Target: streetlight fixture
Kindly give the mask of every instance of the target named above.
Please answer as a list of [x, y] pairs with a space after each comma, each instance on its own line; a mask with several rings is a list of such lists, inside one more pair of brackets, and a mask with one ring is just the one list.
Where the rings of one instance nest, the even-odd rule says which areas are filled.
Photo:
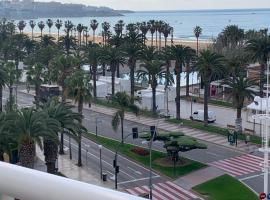
[[120, 168], [117, 164], [118, 153], [119, 149], [123, 143], [125, 139], [132, 135], [133, 137], [133, 139], [137, 139], [138, 137], [138, 128], [134, 127], [136, 128], [132, 128], [132, 133], [131, 133], [127, 135], [123, 138], [123, 142], [120, 142], [116, 149], [115, 156], [115, 158], [113, 162], [113, 166], [115, 169], [115, 189], [119, 188], [118, 187], [118, 173], [120, 172]]
[[100, 174], [102, 180], [103, 169], [102, 168], [102, 150], [103, 146], [102, 145], [98, 145], [98, 146], [100, 153]]
[[152, 200], [152, 192], [153, 188], [152, 179], [152, 145], [154, 140], [155, 142], [156, 134], [156, 126], [150, 126], [150, 132], [151, 136], [150, 141], [143, 141], [142, 144], [148, 144], [149, 150], [149, 170], [150, 168], [149, 173], [149, 191], [150, 191], [149, 195], [149, 199]]
[[90, 146], [89, 144], [85, 144], [86, 152], [86, 156], [85, 154], [86, 158], [86, 165], [87, 167], [87, 163], [88, 153]]

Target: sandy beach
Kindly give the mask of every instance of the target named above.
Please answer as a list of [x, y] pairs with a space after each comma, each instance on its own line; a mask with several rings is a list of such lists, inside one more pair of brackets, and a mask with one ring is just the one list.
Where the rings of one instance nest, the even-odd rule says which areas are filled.
[[[185, 40], [177, 39], [177, 38], [173, 40], [173, 44], [176, 45], [182, 45], [189, 46], [194, 49], [198, 48], [197, 47], [197, 42], [192, 40]], [[205, 49], [212, 45], [212, 41], [200, 40], [199, 41], [199, 50]], [[95, 43], [99, 43], [101, 44], [103, 43], [102, 38], [103, 37], [98, 35], [96, 36], [95, 37]], [[34, 38], [36, 39], [40, 38], [40, 33], [34, 33]], [[93, 37], [94, 36], [90, 35], [88, 37], [88, 42], [93, 42]], [[147, 42], [146, 40], [146, 45], [151, 46], [151, 38], [148, 38]], [[51, 33], [51, 36], [55, 38], [56, 41], [57, 39], [57, 34], [55, 33]], [[167, 45], [172, 45], [171, 40], [171, 38], [168, 38]], [[27, 35], [30, 37], [32, 37], [32, 33], [28, 32], [23, 33]], [[165, 45], [165, 40], [162, 40], [161, 42], [161, 46], [164, 47]], [[156, 41], [154, 37], [153, 45], [155, 46], [156, 45]], [[48, 35], [48, 33], [43, 33], [43, 35]], [[60, 34], [60, 36], [63, 36], [65, 34]], [[78, 39], [78, 36], [75, 37]], [[159, 39], [158, 42], [159, 44]]]

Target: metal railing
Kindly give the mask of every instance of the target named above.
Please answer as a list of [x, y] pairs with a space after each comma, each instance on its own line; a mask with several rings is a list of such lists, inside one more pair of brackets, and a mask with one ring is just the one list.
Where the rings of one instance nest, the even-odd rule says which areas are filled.
[[62, 199], [69, 200], [100, 200], [98, 199], [107, 200], [143, 200], [142, 198], [134, 196], [124, 193], [93, 185], [58, 176], [14, 165], [2, 162], [0, 162], [0, 200], [14, 199], [8, 197], [15, 197], [24, 200], [58, 200]]

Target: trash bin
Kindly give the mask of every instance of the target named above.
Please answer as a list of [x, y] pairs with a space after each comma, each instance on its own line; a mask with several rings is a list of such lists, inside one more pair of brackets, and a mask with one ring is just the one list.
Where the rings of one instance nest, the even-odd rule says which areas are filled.
[[104, 173], [102, 175], [102, 179], [105, 183], [107, 180], [107, 175], [108, 174]]

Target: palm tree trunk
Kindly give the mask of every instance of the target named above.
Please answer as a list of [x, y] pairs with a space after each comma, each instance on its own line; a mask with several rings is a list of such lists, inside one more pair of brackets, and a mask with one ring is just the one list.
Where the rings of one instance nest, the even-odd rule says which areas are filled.
[[[189, 97], [189, 79], [190, 73], [189, 69], [187, 69], [186, 74], [186, 97]], [[188, 66], [187, 68], [189, 68]]]
[[33, 28], [32, 30], [32, 41], [33, 39]]
[[152, 112], [155, 114], [157, 110], [156, 101], [156, 87], [152, 87]]
[[105, 73], [106, 69], [105, 63], [102, 63], [102, 75], [105, 76], [106, 75], [106, 71]]
[[94, 100], [96, 100], [97, 96], [97, 88], [96, 83], [97, 79], [96, 81], [97, 77], [96, 73], [97, 71], [97, 66], [93, 66], [93, 92]]
[[31, 138], [27, 137], [25, 138], [24, 138], [20, 141], [19, 154], [19, 161], [21, 166], [33, 169], [34, 168], [35, 148], [35, 143]]
[[12, 84], [9, 88], [9, 108], [11, 112], [12, 110], [12, 104], [13, 92], [13, 88]]
[[159, 34], [159, 49], [161, 49], [161, 31]]
[[167, 37], [165, 37], [165, 48], [167, 45]]
[[151, 34], [151, 45], [153, 48], [153, 40], [154, 34]]
[[130, 68], [130, 78], [131, 90], [131, 94], [132, 104], [134, 100], [135, 86], [135, 76], [134, 78], [135, 74], [135, 67], [132, 63], [132, 66]]
[[158, 34], [156, 30], [156, 48], [158, 48]]
[[198, 41], [199, 38], [197, 36], [197, 56], [199, 52], [199, 39]]
[[204, 125], [207, 126], [208, 124], [208, 105], [209, 95], [210, 85], [210, 81], [206, 81], [205, 83], [204, 96]]
[[95, 43], [95, 30], [93, 30], [93, 43]]
[[[64, 155], [64, 134], [65, 133], [61, 132], [60, 139], [60, 144], [59, 153], [60, 155]], [[64, 92], [66, 88], [63, 80], [61, 84], [60, 84], [62, 88], [62, 96], [61, 94], [62, 98], [62, 103], [65, 103], [66, 102], [66, 98], [64, 94]]]
[[242, 133], [242, 124], [241, 111], [242, 109], [241, 108], [237, 108], [237, 117], [235, 121], [235, 131], [239, 133]]
[[121, 142], [124, 143], [124, 113], [122, 113], [123, 115], [121, 117]]
[[3, 88], [1, 84], [0, 86], [0, 112], [4, 111], [3, 110], [2, 107], [3, 93]]
[[120, 78], [120, 65], [121, 64], [117, 63], [117, 78]]
[[179, 120], [180, 120], [180, 88], [181, 90], [180, 86], [180, 82], [181, 76], [180, 78], [180, 73], [177, 73], [176, 78], [176, 100], [175, 98], [176, 106], [176, 119]]
[[261, 98], [264, 96], [263, 89], [264, 83], [263, 79], [264, 81], [265, 71], [265, 63], [262, 63], [260, 69], [260, 84], [259, 82], [260, 90], [260, 96]]
[[58, 154], [58, 144], [53, 141], [49, 139], [44, 139], [43, 144], [44, 148], [44, 152], [45, 160], [47, 168], [47, 172], [51, 174], [55, 174], [56, 170], [55, 166]]
[[[115, 92], [115, 71], [116, 70], [112, 69], [112, 75], [111, 79], [112, 89], [111, 93], [112, 91], [112, 96], [114, 96]], [[114, 67], [113, 66], [113, 68], [114, 68]]]
[[[78, 164], [77, 164], [80, 168], [82, 165], [82, 154], [81, 156], [82, 152], [81, 142], [82, 136], [80, 130], [78, 133]], [[82, 115], [83, 109], [83, 98], [82, 95], [79, 99], [78, 106], [78, 113]], [[82, 121], [79, 122], [82, 123]]]
[[59, 42], [59, 29], [58, 29], [57, 42]]

